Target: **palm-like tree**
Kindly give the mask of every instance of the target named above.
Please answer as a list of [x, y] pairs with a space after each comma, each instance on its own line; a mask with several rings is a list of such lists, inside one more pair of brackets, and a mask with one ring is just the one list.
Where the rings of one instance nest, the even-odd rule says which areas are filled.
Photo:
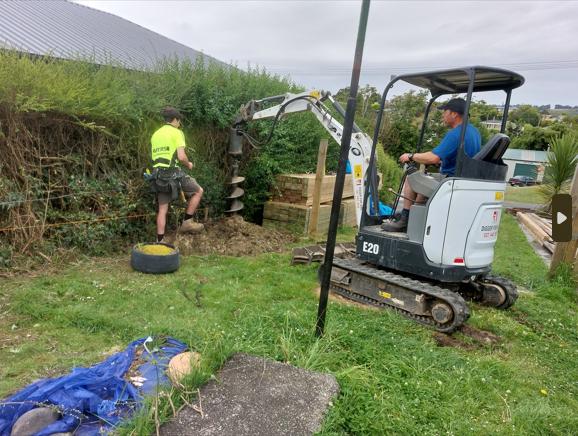
[[575, 170], [576, 165], [578, 161], [578, 140], [574, 134], [570, 133], [555, 138], [552, 142], [548, 155], [548, 161], [545, 172], [544, 179], [539, 191], [546, 201], [547, 210], [551, 211], [552, 196], [569, 191], [570, 182]]

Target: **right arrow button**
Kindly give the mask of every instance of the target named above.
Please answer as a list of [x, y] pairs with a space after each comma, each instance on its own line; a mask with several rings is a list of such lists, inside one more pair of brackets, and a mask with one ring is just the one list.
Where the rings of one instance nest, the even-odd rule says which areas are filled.
[[568, 218], [572, 216], [572, 197], [568, 194], [558, 194], [553, 196], [552, 201], [552, 239], [557, 242], [569, 242], [572, 238], [572, 219]]

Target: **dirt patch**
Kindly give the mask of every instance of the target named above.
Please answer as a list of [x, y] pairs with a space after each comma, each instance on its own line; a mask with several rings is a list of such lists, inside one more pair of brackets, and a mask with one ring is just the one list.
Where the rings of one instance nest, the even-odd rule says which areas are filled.
[[460, 328], [460, 332], [466, 336], [467, 336], [482, 344], [495, 344], [499, 342], [501, 338], [493, 333], [475, 328], [466, 324]]
[[497, 335], [488, 331], [478, 329], [466, 324], [461, 326], [459, 330], [453, 334], [446, 334], [438, 332], [433, 332], [433, 338], [436, 342], [438, 346], [458, 348], [465, 350], [472, 350], [481, 348], [490, 345], [495, 345], [502, 339]]
[[132, 362], [129, 368], [126, 372], [124, 376], [124, 380], [132, 384], [133, 378], [138, 378], [142, 376], [138, 370], [140, 366], [147, 362], [141, 357], [145, 349], [142, 347], [136, 348], [134, 357]]
[[205, 231], [198, 234], [176, 234], [167, 235], [167, 242], [172, 243], [185, 255], [194, 254], [200, 255], [215, 254], [234, 256], [247, 256], [256, 255], [267, 252], [281, 252], [287, 250], [287, 244], [295, 242], [295, 236], [281, 231], [265, 228], [255, 224], [245, 222], [241, 216], [233, 216], [218, 221], [205, 223]]
[[467, 343], [451, 335], [438, 332], [433, 332], [433, 338], [438, 346], [445, 347], [450, 347], [462, 349], [467, 350], [471, 350], [476, 347], [472, 344]]

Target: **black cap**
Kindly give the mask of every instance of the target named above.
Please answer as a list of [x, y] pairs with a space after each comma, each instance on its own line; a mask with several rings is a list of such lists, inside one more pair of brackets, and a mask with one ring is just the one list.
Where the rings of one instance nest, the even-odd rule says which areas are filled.
[[450, 100], [438, 107], [438, 109], [442, 110], [446, 110], [446, 109], [457, 113], [461, 115], [465, 113], [466, 106], [466, 102], [464, 99], [460, 98], [455, 98]]
[[170, 122], [174, 119], [182, 120], [183, 118], [182, 114], [175, 108], [174, 107], [166, 106], [161, 112], [161, 114], [166, 122]]

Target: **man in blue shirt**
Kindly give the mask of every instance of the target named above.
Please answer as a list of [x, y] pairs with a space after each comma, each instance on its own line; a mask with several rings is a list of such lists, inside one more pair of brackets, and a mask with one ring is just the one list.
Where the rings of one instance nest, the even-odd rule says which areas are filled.
[[[440, 174], [435, 178], [439, 180], [445, 177], [450, 177], [455, 175], [456, 161], [459, 148], [463, 117], [466, 107], [466, 101], [460, 97], [450, 100], [438, 108], [443, 111], [443, 123], [452, 128], [446, 134], [439, 145], [429, 152], [421, 153], [403, 153], [398, 160], [402, 163], [416, 162], [420, 164], [433, 165], [441, 164]], [[415, 192], [411, 185], [413, 179], [415, 184], [419, 183], [421, 178], [431, 177], [421, 173], [413, 173], [403, 187], [404, 207], [400, 217], [397, 221], [387, 221], [382, 224], [382, 229], [391, 232], [401, 232], [406, 231], [411, 204], [425, 202], [425, 197]], [[464, 142], [464, 150], [468, 156], [472, 157], [481, 149], [481, 136], [478, 130], [472, 125], [468, 123], [465, 133]]]

